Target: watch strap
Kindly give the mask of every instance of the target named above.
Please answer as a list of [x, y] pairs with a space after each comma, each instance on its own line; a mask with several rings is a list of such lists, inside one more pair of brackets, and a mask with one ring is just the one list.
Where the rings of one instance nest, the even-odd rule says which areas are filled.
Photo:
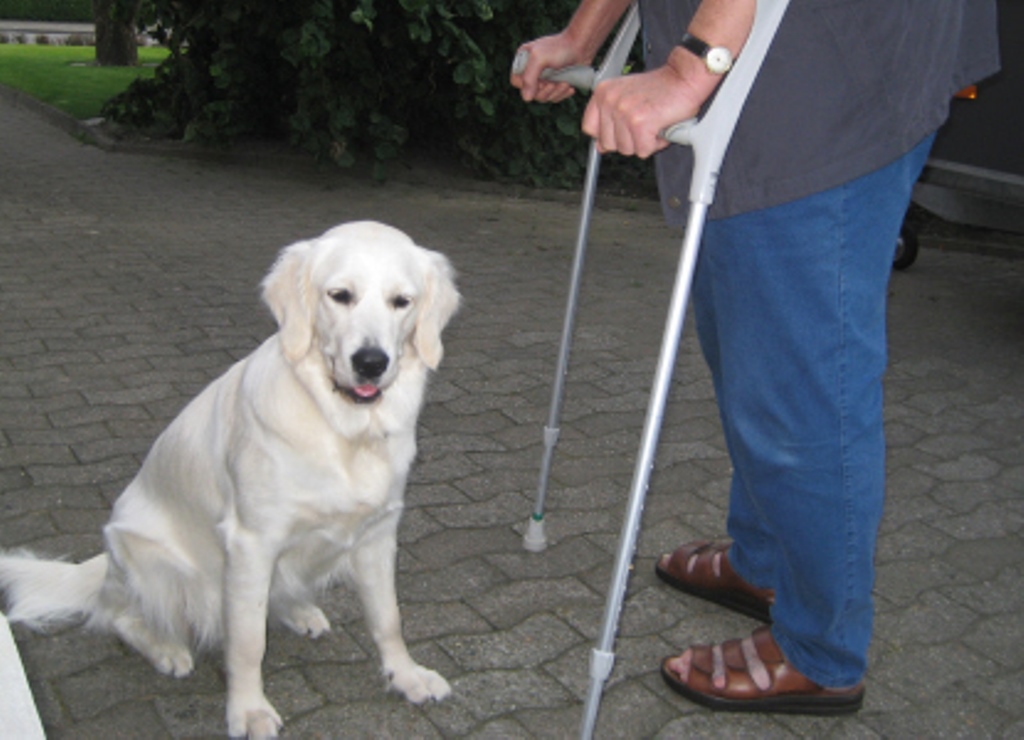
[[691, 52], [699, 58], [704, 59], [706, 55], [710, 50], [711, 46], [701, 39], [685, 31], [679, 43], [679, 45]]

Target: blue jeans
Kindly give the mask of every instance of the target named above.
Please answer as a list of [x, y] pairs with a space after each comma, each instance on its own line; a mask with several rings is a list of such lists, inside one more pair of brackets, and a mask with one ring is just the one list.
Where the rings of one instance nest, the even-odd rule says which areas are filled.
[[833, 189], [780, 206], [707, 223], [693, 289], [698, 336], [713, 377], [725, 435], [733, 465], [728, 530], [734, 541], [729, 562], [748, 583], [775, 589], [773, 636], [791, 663], [814, 682], [833, 688], [852, 686], [863, 678], [873, 621], [874, 550], [883, 507], [885, 476], [882, 378], [886, 365], [886, 296], [895, 247], [912, 188], [926, 160], [933, 138], [929, 137], [908, 154], [884, 168]]

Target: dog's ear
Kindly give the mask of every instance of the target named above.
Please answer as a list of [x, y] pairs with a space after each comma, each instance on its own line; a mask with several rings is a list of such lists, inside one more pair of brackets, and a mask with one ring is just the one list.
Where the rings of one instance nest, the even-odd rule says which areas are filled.
[[283, 352], [289, 361], [295, 362], [303, 358], [309, 350], [313, 339], [313, 325], [315, 302], [310, 277], [309, 254], [312, 246], [310, 242], [298, 242], [282, 250], [276, 262], [262, 283], [264, 301], [270, 308], [279, 327], [279, 336]]
[[416, 351], [425, 364], [432, 370], [437, 368], [443, 356], [441, 333], [459, 307], [460, 296], [455, 285], [455, 273], [447, 258], [436, 252], [428, 251], [425, 288], [417, 318], [413, 342]]

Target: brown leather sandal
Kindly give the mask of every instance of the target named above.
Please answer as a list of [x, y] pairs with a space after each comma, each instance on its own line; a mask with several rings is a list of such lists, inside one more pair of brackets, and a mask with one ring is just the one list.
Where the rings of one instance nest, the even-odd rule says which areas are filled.
[[671, 689], [695, 703], [719, 711], [835, 715], [855, 712], [861, 708], [865, 691], [862, 682], [849, 689], [827, 689], [815, 683], [796, 670], [785, 658], [775, 641], [768, 626], [762, 626], [755, 630], [751, 637], [728, 641], [719, 645], [691, 647], [681, 655], [668, 658], [661, 664], [662, 677]]
[[728, 554], [731, 543], [714, 543], [701, 541], [685, 544], [670, 554], [663, 555], [655, 567], [656, 573], [661, 580], [679, 590], [733, 610], [763, 622], [771, 623], [770, 608], [774, 601], [774, 592], [770, 589], [763, 589], [752, 586], [735, 573], [729, 563]]

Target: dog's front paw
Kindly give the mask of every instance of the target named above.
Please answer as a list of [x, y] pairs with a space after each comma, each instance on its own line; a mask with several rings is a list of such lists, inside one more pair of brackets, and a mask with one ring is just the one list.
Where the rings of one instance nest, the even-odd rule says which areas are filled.
[[246, 737], [252, 740], [258, 740], [264, 738], [276, 738], [283, 723], [279, 715], [270, 703], [263, 696], [257, 701], [252, 703], [229, 700], [227, 715], [229, 736], [234, 737]]
[[330, 631], [331, 627], [329, 621], [321, 609], [311, 604], [293, 607], [282, 620], [287, 627], [300, 635], [318, 638], [324, 633]]
[[421, 704], [429, 700], [440, 701], [447, 697], [451, 692], [451, 688], [447, 681], [437, 672], [419, 665], [414, 664], [408, 668], [391, 674], [390, 687], [400, 692], [412, 703]]
[[194, 666], [192, 654], [187, 648], [180, 646], [168, 645], [158, 649], [154, 649], [151, 659], [155, 668], [161, 673], [178, 678], [185, 677], [193, 671]]

